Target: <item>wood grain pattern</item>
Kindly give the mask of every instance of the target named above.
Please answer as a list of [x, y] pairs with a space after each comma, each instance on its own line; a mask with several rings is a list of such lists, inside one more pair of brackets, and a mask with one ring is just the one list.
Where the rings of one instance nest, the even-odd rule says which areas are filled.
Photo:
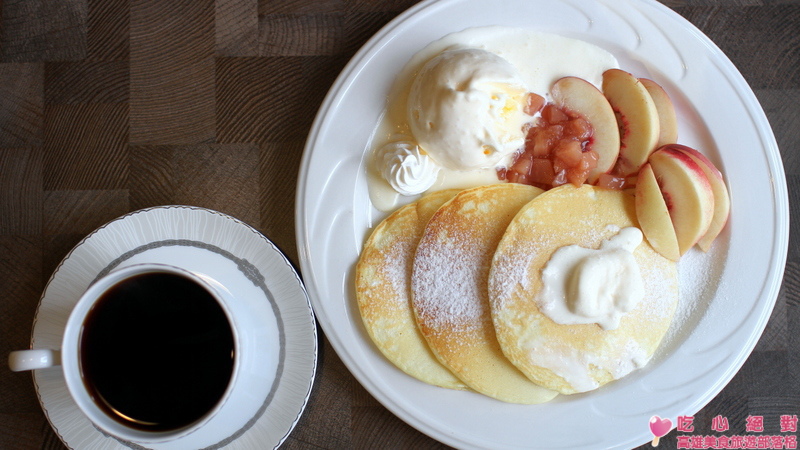
[[130, 9], [130, 0], [88, 0], [88, 10], [86, 38], [87, 42], [87, 61], [125, 61], [129, 57]]
[[258, 16], [258, 0], [220, 0], [216, 2], [215, 21], [216, 56], [257, 56], [257, 46], [259, 25]]
[[[0, 0], [0, 289], [0, 349], [2, 353], [28, 346], [32, 321], [42, 289], [61, 259], [91, 230], [128, 211], [156, 205], [182, 203], [211, 208], [238, 217], [268, 235], [294, 263], [298, 262], [294, 224], [296, 181], [306, 137], [325, 94], [349, 59], [375, 32], [418, 0]], [[743, 434], [748, 415], [764, 415], [768, 434], [777, 433], [775, 422], [780, 414], [800, 414], [800, 126], [800, 4], [795, 0], [662, 0], [705, 33], [729, 56], [754, 90], [774, 130], [787, 175], [791, 220], [789, 259], [776, 308], [755, 351], [725, 389], [695, 416], [695, 429], [708, 430], [715, 415], [727, 416], [731, 427], [727, 434]], [[283, 448], [446, 448], [392, 415], [357, 382], [321, 332], [319, 366], [308, 407]], [[64, 449], [41, 410], [29, 374], [15, 374], [0, 368], [0, 449]], [[674, 448], [678, 440], [674, 431], [662, 439], [662, 448]]]
[[128, 61], [124, 60], [116, 61], [96, 61], [62, 62], [46, 63], [45, 68], [45, 101], [47, 105], [84, 103], [87, 104], [126, 104], [129, 99], [129, 70]]
[[344, 28], [343, 24], [344, 16], [340, 14], [307, 14], [303, 15], [289, 14], [270, 14], [262, 16], [260, 21], [259, 46], [259, 56], [332, 55], [341, 50], [344, 40]]
[[118, 189], [124, 187], [127, 176], [128, 104], [71, 104], [65, 105], [53, 104], [45, 107], [44, 174], [44, 186], [46, 190], [67, 189]]
[[4, 61], [29, 62], [37, 61], [61, 61], [78, 60], [86, 57], [86, 28], [88, 9], [86, 0], [67, 0], [55, 2], [44, 0], [4, 0], [2, 16], [3, 22], [3, 44], [0, 48], [0, 57]]
[[213, 141], [215, 133], [214, 70], [215, 39], [214, 34], [214, 2], [209, 0], [190, 0], [163, 2], [155, 0], [132, 0], [130, 10], [130, 123], [131, 143], [138, 145], [157, 143], [168, 144], [193, 144]]
[[[800, 57], [800, 34], [796, 25], [800, 19], [800, 4], [774, 4], [733, 8], [726, 5], [675, 9], [706, 33], [716, 37], [714, 41], [734, 63], [747, 80], [753, 89], [800, 88], [800, 67], [795, 63]], [[728, 30], [737, 30], [733, 34]]]
[[305, 142], [299, 139], [293, 141], [277, 143], [268, 143], [260, 145], [259, 170], [259, 181], [260, 227], [298, 268], [299, 266], [294, 226], [287, 226], [286, 217], [286, 209], [293, 211], [295, 205], [296, 177], [299, 170], [302, 153]]
[[[2, 376], [2, 395], [0, 395], [0, 433], [3, 437], [2, 446], [8, 448], [38, 448], [46, 429], [42, 426], [47, 423], [41, 411], [30, 376], [14, 377], [6, 369]], [[42, 280], [41, 263], [43, 249], [40, 231], [33, 230], [30, 234], [18, 231], [12, 235], [6, 233], [0, 234], [0, 272], [7, 275], [0, 277], [0, 286], [6, 299], [38, 299], [44, 284]], [[0, 317], [9, 318], [0, 323], [0, 349], [4, 354], [19, 348], [26, 348], [30, 342], [30, 325], [34, 318], [37, 301], [0, 301]]]
[[0, 109], [4, 112], [0, 117], [0, 147], [40, 146], [42, 142], [43, 131], [44, 99], [43, 91], [44, 79], [44, 63], [5, 63], [0, 65]]
[[292, 89], [296, 80], [301, 79], [303, 75], [303, 57], [281, 58], [218, 58], [216, 72], [217, 86], [217, 141], [226, 143], [249, 142], [265, 143], [270, 142], [282, 142], [293, 139], [303, 139], [302, 128], [298, 126], [307, 117], [300, 112], [304, 110], [313, 115], [312, 108], [308, 108], [303, 100], [308, 100], [308, 90]]
[[106, 222], [122, 215], [129, 211], [127, 191], [107, 189], [97, 190], [55, 190], [46, 192], [43, 201], [44, 210], [42, 227], [44, 235], [87, 235], [97, 228], [98, 210], [101, 210]]
[[43, 153], [38, 148], [30, 147], [28, 148], [4, 148], [0, 154], [0, 209], [5, 212], [0, 215], [0, 235], [39, 235], [42, 231], [43, 193], [42, 172]]

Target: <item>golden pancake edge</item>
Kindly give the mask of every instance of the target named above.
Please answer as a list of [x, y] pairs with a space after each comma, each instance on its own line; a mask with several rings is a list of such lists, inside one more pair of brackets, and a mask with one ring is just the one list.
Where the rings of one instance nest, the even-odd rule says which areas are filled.
[[363, 323], [371, 339], [385, 357], [402, 371], [426, 383], [452, 389], [466, 389], [466, 385], [456, 377], [436, 359], [419, 330], [411, 307], [410, 290], [411, 269], [417, 244], [429, 219], [439, 207], [454, 196], [460, 190], [446, 190], [429, 194], [416, 201], [397, 210], [386, 218], [375, 228], [366, 242], [356, 267], [356, 296]]
[[506, 402], [528, 404], [542, 403], [552, 399], [557, 393], [533, 383], [504, 356], [494, 332], [487, 288], [490, 264], [497, 245], [504, 233], [507, 226], [522, 207], [543, 191], [535, 187], [509, 183], [483, 186], [463, 191], [442, 206], [429, 221], [419, 242], [414, 260], [411, 284], [412, 303], [419, 328], [436, 357], [470, 388], [480, 393]]
[[632, 191], [607, 190], [587, 185], [578, 188], [566, 185], [548, 191], [523, 207], [508, 227], [493, 257], [488, 286], [494, 329], [505, 356], [529, 378], [538, 384], [565, 394], [589, 391], [624, 376], [647, 363], [657, 348], [670, 325], [677, 305], [679, 289], [676, 264], [655, 252], [645, 240], [633, 252], [644, 282], [645, 294], [633, 310], [625, 314], [615, 330], [603, 330], [598, 324], [565, 325], [555, 323], [537, 308], [536, 297], [542, 288], [541, 271], [557, 248], [574, 244], [594, 249], [625, 227], [637, 226]]

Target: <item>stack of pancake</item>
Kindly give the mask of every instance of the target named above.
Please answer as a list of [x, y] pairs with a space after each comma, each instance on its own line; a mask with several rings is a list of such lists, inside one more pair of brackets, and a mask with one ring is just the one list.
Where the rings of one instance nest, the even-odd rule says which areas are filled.
[[536, 299], [542, 287], [541, 272], [555, 250], [573, 244], [594, 249], [625, 227], [637, 226], [632, 192], [566, 185], [546, 191], [520, 184], [504, 183], [457, 191], [450, 190], [430, 194], [394, 212], [376, 227], [367, 241], [356, 268], [357, 301], [367, 333], [386, 358], [409, 375], [427, 383], [453, 389], [468, 389], [507, 402], [529, 404], [545, 402], [558, 395], [589, 391], [630, 373], [648, 362], [669, 327], [679, 298], [676, 264], [658, 255], [645, 240], [633, 253], [642, 274], [646, 294], [633, 310], [624, 315], [617, 329], [605, 330], [596, 324], [566, 325], [555, 323], [538, 309]]

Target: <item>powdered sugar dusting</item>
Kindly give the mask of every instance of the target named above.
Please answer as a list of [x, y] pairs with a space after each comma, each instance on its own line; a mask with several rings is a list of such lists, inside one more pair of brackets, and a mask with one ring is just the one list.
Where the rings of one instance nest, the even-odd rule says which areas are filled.
[[659, 354], [671, 351], [688, 332], [695, 327], [696, 323], [700, 320], [719, 289], [720, 282], [727, 258], [727, 250], [726, 243], [718, 238], [709, 251], [705, 253], [696, 248], [691, 249], [681, 257], [678, 266], [680, 285], [680, 300], [672, 323], [659, 350]]
[[392, 291], [397, 294], [394, 297], [398, 306], [403, 306], [407, 305], [408, 299], [408, 280], [410, 279], [411, 265], [411, 261], [410, 256], [413, 255], [412, 242], [407, 239], [401, 239], [389, 248], [386, 257], [386, 264], [383, 266], [385, 279], [389, 281]]
[[474, 235], [451, 230], [441, 230], [437, 236], [424, 238], [417, 250], [412, 281], [412, 289], [418, 318], [425, 321], [427, 326], [434, 330], [463, 329], [477, 328], [483, 318], [489, 314], [485, 291], [488, 274], [488, 266], [485, 262], [490, 255], [491, 250], [475, 239]]
[[494, 274], [491, 279], [491, 288], [493, 292], [492, 298], [497, 302], [496, 307], [500, 308], [504, 307], [504, 301], [510, 298], [512, 294], [516, 289], [525, 290], [531, 289], [530, 281], [527, 275], [530, 266], [536, 252], [531, 251], [521, 251], [519, 252], [505, 252], [496, 254], [493, 261], [492, 270]]

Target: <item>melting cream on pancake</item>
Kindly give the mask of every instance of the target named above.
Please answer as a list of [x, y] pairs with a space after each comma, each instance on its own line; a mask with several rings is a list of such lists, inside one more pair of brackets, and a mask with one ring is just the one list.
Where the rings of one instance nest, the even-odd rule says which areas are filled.
[[632, 253], [643, 240], [642, 232], [636, 227], [626, 227], [614, 236], [602, 243], [600, 249], [589, 249], [576, 245], [562, 247], [555, 251], [542, 271], [543, 288], [536, 300], [538, 306], [543, 313], [555, 322], [561, 324], [583, 324], [596, 323], [606, 330], [617, 329], [622, 315], [632, 310], [644, 296], [644, 286], [638, 265]]
[[613, 379], [620, 379], [637, 369], [644, 367], [649, 362], [651, 358], [638, 342], [632, 339], [623, 345], [615, 356], [604, 355], [600, 353], [586, 352], [567, 346], [559, 349], [559, 351], [545, 350], [536, 352], [538, 364], [552, 371], [567, 382], [575, 392], [586, 392], [599, 388], [600, 384], [593, 375], [594, 371], [607, 371]]

